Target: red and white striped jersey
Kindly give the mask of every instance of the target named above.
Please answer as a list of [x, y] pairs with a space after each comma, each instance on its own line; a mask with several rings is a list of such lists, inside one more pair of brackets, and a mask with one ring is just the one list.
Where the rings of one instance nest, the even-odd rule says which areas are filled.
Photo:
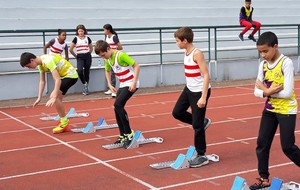
[[[108, 62], [113, 70], [115, 74], [119, 80], [120, 84], [120, 88], [125, 87], [130, 87], [132, 85], [134, 77], [134, 73], [130, 66], [123, 66], [119, 65], [118, 61], [118, 57], [120, 53], [121, 52], [117, 51], [114, 62], [114, 65], [111, 64], [109, 59], [108, 58]], [[139, 88], [139, 82], [138, 80], [136, 87], [137, 88]]]
[[76, 50], [78, 54], [84, 53], [88, 53], [89, 51], [89, 41], [87, 36], [86, 35], [84, 39], [81, 39], [77, 36], [76, 35], [77, 41], [76, 46]]
[[113, 34], [110, 38], [107, 34], [105, 40], [109, 45], [111, 49], [117, 49], [117, 47], [118, 47], [116, 42], [114, 42], [114, 39], [113, 39], [115, 35]]
[[67, 51], [68, 51], [68, 47], [66, 43], [60, 44], [57, 38], [56, 38], [52, 40], [51, 39], [50, 44], [51, 44], [49, 54], [56, 54], [61, 55], [61, 54], [64, 50]]
[[[199, 66], [194, 60], [194, 54], [197, 49], [198, 48], [194, 48], [189, 54], [185, 54], [184, 61], [185, 74], [187, 86], [188, 89], [193, 92], [199, 92], [203, 90], [203, 82], [204, 80]], [[210, 84], [209, 87], [210, 89]]]

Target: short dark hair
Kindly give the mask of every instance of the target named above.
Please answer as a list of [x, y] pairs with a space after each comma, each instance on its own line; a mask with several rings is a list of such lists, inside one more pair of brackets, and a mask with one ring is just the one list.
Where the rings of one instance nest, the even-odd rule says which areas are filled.
[[194, 42], [193, 41], [193, 39], [194, 35], [192, 29], [188, 27], [181, 27], [183, 28], [179, 28], [174, 34], [175, 39], [176, 37], [182, 41], [185, 39], [190, 43]]
[[101, 52], [107, 52], [107, 50], [110, 46], [109, 45], [106, 41], [100, 40], [98, 40], [95, 44], [95, 49], [94, 47], [95, 52], [97, 55]]
[[250, 2], [251, 4], [251, 0], [245, 0], [245, 2]]
[[36, 57], [35, 55], [29, 52], [25, 52], [21, 54], [20, 59], [20, 64], [23, 68], [24, 67], [31, 62], [31, 59], [35, 59]]
[[58, 29], [58, 35], [61, 35], [62, 33], [66, 33], [66, 31], [62, 29]]
[[279, 45], [278, 44], [278, 39], [275, 33], [268, 31], [263, 33], [262, 33], [256, 43], [256, 45], [267, 45], [271, 47], [274, 47], [275, 44]]

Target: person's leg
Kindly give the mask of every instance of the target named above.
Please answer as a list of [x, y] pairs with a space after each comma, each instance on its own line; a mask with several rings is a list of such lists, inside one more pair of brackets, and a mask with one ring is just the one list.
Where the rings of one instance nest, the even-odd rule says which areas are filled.
[[246, 20], [242, 20], [240, 23], [240, 25], [245, 27], [241, 33], [239, 34], [243, 35], [252, 27], [252, 23], [251, 23]]
[[187, 92], [189, 91], [187, 87], [185, 86], [175, 105], [172, 112], [173, 117], [178, 120], [185, 123], [192, 125], [192, 114], [187, 111], [190, 106], [190, 104], [188, 98]]
[[89, 90], [88, 86], [90, 78], [90, 71], [92, 60], [91, 55], [90, 53], [86, 53], [85, 55], [84, 53], [84, 68], [83, 72], [84, 76], [84, 82], [85, 80], [83, 92], [84, 95], [88, 95], [89, 94]]
[[78, 75], [82, 84], [85, 84], [84, 73], [84, 63], [85, 65], [84, 61], [85, 62], [82, 55], [81, 54], [77, 54], [77, 69]]
[[195, 147], [197, 151], [198, 155], [202, 156], [205, 155], [206, 149], [206, 139], [204, 126], [204, 122], [207, 105], [211, 90], [209, 88], [206, 101], [206, 106], [202, 108], [199, 108], [197, 104], [198, 100], [201, 98], [202, 94], [202, 92], [196, 92], [198, 93], [193, 92], [189, 92], [189, 99], [191, 104], [192, 116], [192, 124], [194, 131], [194, 141]]
[[127, 149], [130, 144], [132, 139], [134, 135], [134, 133], [130, 126], [129, 121], [128, 115], [125, 109], [124, 108], [126, 103], [131, 97], [135, 92], [131, 92], [127, 89], [129, 89], [129, 87], [123, 87], [118, 90], [115, 103], [114, 104], [114, 108], [117, 121], [119, 126], [120, 134], [121, 134], [118, 140], [116, 141], [121, 141], [119, 142], [123, 143], [123, 147]]
[[83, 54], [85, 55], [84, 70], [84, 79], [86, 83], [89, 83], [90, 77], [90, 70], [92, 62], [92, 58], [90, 53], [85, 53], [87, 54]]
[[261, 23], [257, 21], [252, 20], [254, 21], [253, 22], [255, 26], [255, 27], [251, 34], [249, 35], [254, 36], [259, 29], [260, 29], [261, 25]]
[[118, 90], [116, 99], [114, 105], [114, 109], [117, 121], [119, 128], [121, 128], [123, 129], [120, 129], [121, 135], [122, 133], [126, 134], [130, 134], [131, 132], [131, 128], [129, 122], [128, 115], [124, 107], [125, 107], [126, 102], [128, 101], [135, 92], [131, 92], [127, 89], [129, 89], [129, 87], [123, 87]]
[[111, 83], [113, 87], [116, 87], [116, 79], [115, 74], [112, 68], [111, 70]]
[[300, 167], [300, 150], [295, 144], [295, 132], [296, 120], [296, 116], [295, 114], [287, 115], [281, 114], [277, 114], [280, 126], [280, 136], [282, 149], [286, 156], [292, 161], [299, 167]]
[[209, 164], [209, 161], [205, 155], [206, 149], [206, 138], [204, 122], [206, 109], [209, 97], [210, 97], [210, 88], [208, 91], [207, 98], [207, 102], [205, 107], [201, 108], [198, 107], [197, 103], [200, 98], [201, 98], [202, 94], [202, 92], [189, 92], [188, 94], [189, 100], [191, 104], [192, 116], [193, 119], [192, 124], [194, 131], [194, 144], [197, 152], [197, 156], [190, 161], [190, 167], [199, 167], [204, 165]]
[[[116, 77], [114, 72], [112, 68], [111, 71], [111, 83], [113, 87], [116, 87]], [[116, 97], [116, 94], [113, 92], [111, 92], [111, 96], [114, 97]]]
[[66, 78], [61, 80], [60, 92], [55, 102], [55, 107], [60, 117], [60, 122], [57, 127], [53, 129], [53, 133], [59, 133], [70, 130], [69, 121], [65, 113], [65, 109], [63, 103], [63, 97], [71, 86], [72, 86], [76, 83], [78, 79], [76, 77], [75, 79], [71, 78]]
[[56, 101], [55, 102], [55, 107], [57, 112], [61, 119], [62, 118], [66, 116], [64, 107], [62, 102], [63, 98], [62, 92], [60, 91]]
[[252, 190], [260, 189], [271, 186], [270, 185], [269, 176], [269, 157], [271, 145], [278, 125], [278, 121], [276, 117], [276, 113], [264, 110], [262, 114], [260, 125], [259, 133], [258, 137], [257, 142], [256, 152], [258, 160], [258, 172], [260, 176], [255, 183], [248, 187]]
[[[187, 111], [190, 106], [190, 103], [188, 99], [187, 94], [189, 90], [185, 87], [182, 92], [175, 105], [173, 109], [172, 114], [174, 118], [179, 120], [180, 121], [191, 125], [193, 124], [193, 120], [192, 115], [191, 113]], [[211, 123], [211, 120], [207, 118], [205, 118], [204, 121], [205, 130], [208, 128]]]
[[261, 178], [268, 179], [269, 177], [269, 157], [271, 145], [278, 125], [278, 121], [276, 117], [276, 114], [269, 111], [264, 110], [262, 114], [262, 115], [257, 143], [256, 152], [258, 160], [258, 171]]

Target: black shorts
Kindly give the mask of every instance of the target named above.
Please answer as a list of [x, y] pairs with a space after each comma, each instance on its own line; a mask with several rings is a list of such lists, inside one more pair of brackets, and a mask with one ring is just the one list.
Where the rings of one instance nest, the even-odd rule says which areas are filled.
[[71, 87], [77, 82], [78, 78], [64, 78], [60, 80], [62, 81], [61, 82], [60, 91], [62, 91], [62, 93], [64, 96], [70, 87]]

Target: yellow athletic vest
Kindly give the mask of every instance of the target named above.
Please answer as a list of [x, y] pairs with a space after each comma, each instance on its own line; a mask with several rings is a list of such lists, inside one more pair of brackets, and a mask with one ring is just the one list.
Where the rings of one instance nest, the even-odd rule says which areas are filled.
[[[286, 99], [282, 98], [268, 97], [268, 98], [265, 105], [265, 109], [272, 112], [283, 114], [295, 114], [295, 110], [297, 110], [297, 102], [295, 94], [293, 89], [292, 95], [290, 98]], [[284, 76], [282, 70], [282, 65], [286, 57], [282, 57], [277, 64], [273, 69], [269, 69], [266, 61], [263, 66], [264, 74], [264, 81], [268, 88], [273, 85], [277, 85], [282, 84], [284, 85]]]
[[245, 5], [244, 6], [247, 18], [249, 18], [250, 15], [252, 11], [252, 7], [249, 8], [251, 9], [247, 9]]

